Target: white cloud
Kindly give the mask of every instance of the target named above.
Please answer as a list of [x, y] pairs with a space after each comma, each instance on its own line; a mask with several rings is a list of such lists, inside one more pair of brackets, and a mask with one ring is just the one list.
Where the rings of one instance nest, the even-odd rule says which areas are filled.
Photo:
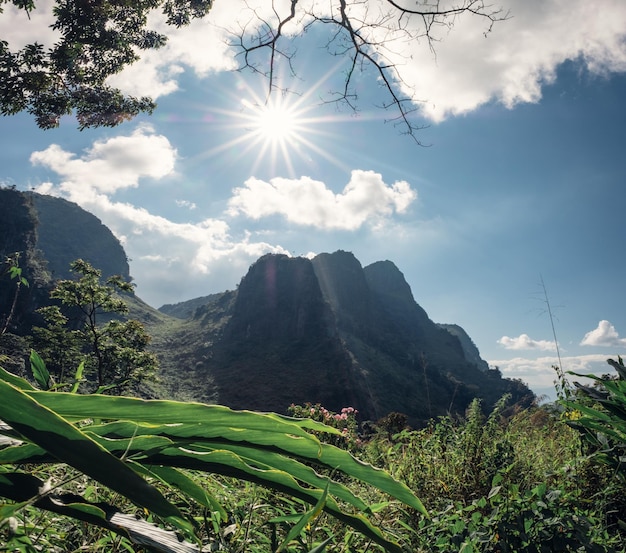
[[3, 12], [0, 16], [0, 37], [9, 43], [10, 48], [13, 52], [29, 44], [36, 43], [41, 44], [46, 48], [52, 47], [60, 36], [60, 32], [50, 29], [54, 19], [52, 10], [55, 3], [53, 0], [38, 0], [35, 4], [35, 9], [28, 13], [23, 9], [18, 8], [11, 3], [0, 2]]
[[167, 25], [162, 14], [155, 12], [149, 18], [148, 27], [166, 35], [169, 41], [159, 50], [140, 52], [141, 59], [121, 72], [109, 78], [107, 83], [119, 88], [128, 94], [139, 96], [147, 95], [153, 98], [169, 94], [178, 90], [177, 77], [184, 72], [185, 67], [191, 68], [198, 76], [207, 76], [214, 72], [232, 70], [238, 67], [235, 57], [236, 51], [229, 46], [230, 33], [225, 29], [237, 21], [244, 3], [240, 0], [235, 0], [230, 2], [216, 2], [206, 18], [192, 21], [190, 25], [176, 29]]
[[[558, 365], [558, 357], [542, 357], [535, 359], [517, 357], [512, 359], [497, 359], [488, 361], [490, 366], [497, 366], [501, 371], [503, 376], [507, 378], [518, 378], [525, 382], [537, 394], [545, 394], [555, 399], [554, 383], [557, 375], [553, 367]], [[608, 356], [600, 354], [565, 357], [561, 358], [562, 367], [566, 373], [570, 371], [579, 374], [593, 374], [597, 375], [610, 374], [615, 371], [607, 364]], [[566, 374], [566, 379], [571, 382], [576, 381], [587, 384], [584, 379], [573, 375]]]
[[424, 114], [435, 121], [441, 120], [451, 115], [466, 113], [494, 99], [510, 107], [522, 102], [537, 102], [541, 97], [541, 90], [544, 85], [553, 81], [557, 67], [567, 60], [581, 60], [593, 74], [626, 70], [626, 4], [619, 0], [601, 0], [591, 3], [585, 0], [504, 0], [497, 4], [510, 11], [510, 19], [496, 23], [492, 32], [485, 37], [482, 33], [488, 28], [488, 22], [478, 17], [464, 15], [456, 21], [453, 28], [435, 44], [436, 62], [424, 42], [414, 41], [407, 43], [407, 47], [391, 58], [399, 64], [406, 90], [414, 93], [414, 97], [424, 101], [421, 107]]
[[[250, 234], [233, 235], [227, 222], [215, 219], [208, 219], [195, 223], [177, 223], [126, 203], [111, 201], [106, 195], [94, 193], [89, 196], [84, 194], [74, 199], [80, 206], [97, 216], [121, 241], [128, 256], [131, 260], [131, 272], [137, 281], [137, 294], [143, 299], [156, 307], [164, 303], [171, 303], [233, 288], [252, 262], [265, 253], [289, 253], [282, 248], [262, 241], [254, 241]], [[68, 197], [67, 192], [46, 182], [44, 188], [36, 191]]]
[[598, 324], [597, 328], [591, 331], [586, 333], [583, 339], [579, 344], [583, 346], [595, 346], [618, 347], [626, 345], [626, 338], [620, 338], [614, 326], [608, 320], [601, 320]]
[[521, 334], [519, 337], [513, 337], [503, 336], [496, 342], [510, 350], [535, 350], [556, 351], [555, 343], [553, 341], [545, 340], [536, 340], [532, 339], [526, 334]]
[[49, 168], [62, 177], [61, 189], [70, 196], [71, 200], [78, 201], [81, 196], [90, 196], [97, 193], [113, 193], [120, 189], [138, 186], [139, 179], [145, 177], [157, 179], [173, 173], [177, 155], [176, 151], [165, 136], [154, 134], [149, 126], [139, 126], [130, 136], [119, 136], [97, 141], [79, 157], [54, 144], [42, 151], [33, 152], [30, 157], [31, 163]]
[[352, 170], [350, 180], [341, 193], [336, 194], [322, 182], [306, 177], [302, 177], [298, 179], [274, 178], [268, 182], [253, 178], [248, 179], [242, 187], [234, 189], [233, 196], [229, 202], [229, 214], [234, 215], [243, 214], [254, 219], [258, 219], [274, 215], [282, 215], [290, 222], [300, 225], [328, 229], [356, 230], [369, 222], [377, 223], [395, 213], [403, 213], [416, 198], [417, 194], [406, 181], [399, 181], [390, 186], [384, 183], [381, 175], [372, 171]]
[[[288, 253], [279, 246], [256, 240], [247, 232], [233, 233], [227, 222], [217, 219], [207, 219], [194, 223], [178, 223], [127, 203], [113, 201], [112, 196], [121, 189], [141, 186], [147, 179], [161, 179], [173, 175], [177, 158], [176, 151], [164, 136], [157, 135], [148, 127], [140, 126], [132, 134], [97, 141], [79, 157], [55, 144], [31, 155], [31, 162], [48, 168], [59, 176], [59, 183], [44, 182], [36, 190], [41, 193], [60, 196], [76, 203], [99, 218], [121, 241], [127, 254], [132, 260], [132, 273], [138, 280], [137, 294], [144, 300], [156, 304], [179, 301], [234, 287], [251, 263], [265, 253]], [[179, 205], [193, 209], [194, 203], [178, 200]]]
[[[398, 66], [401, 73], [403, 90], [414, 98], [423, 115], [435, 121], [469, 112], [490, 101], [497, 100], [510, 107], [522, 102], [540, 101], [543, 86], [553, 81], [559, 65], [568, 60], [579, 60], [594, 74], [626, 71], [626, 4], [621, 0], [601, 0], [591, 3], [586, 0], [501, 0], [502, 13], [510, 12], [511, 18], [496, 23], [491, 33], [484, 35], [489, 26], [489, 20], [468, 14], [456, 19], [452, 28], [435, 28], [435, 55], [425, 40], [407, 40], [393, 16], [386, 27], [368, 26], [391, 8], [385, 0], [374, 0], [367, 3], [351, 5], [351, 12], [358, 18], [363, 18], [362, 32], [370, 32], [372, 39], [380, 44], [379, 54]], [[273, 20], [269, 2], [261, 1], [254, 5], [259, 17], [255, 17], [242, 0], [232, 0], [227, 3], [216, 3], [206, 21], [195, 22], [188, 28], [167, 31], [171, 38], [168, 45], [157, 53], [150, 53], [137, 68], [129, 69], [114, 80], [134, 93], [158, 95], [175, 88], [175, 74], [168, 67], [188, 66], [201, 75], [236, 67], [235, 52], [227, 44], [233, 40], [233, 33], [245, 28], [248, 33], [254, 33], [260, 19]], [[301, 77], [307, 78], [307, 68], [297, 66], [298, 59], [293, 59], [294, 66]], [[295, 20], [286, 31], [295, 35], [301, 21]], [[288, 13], [289, 3], [277, 2], [278, 12]], [[419, 17], [406, 26], [421, 24]], [[317, 3], [316, 10], [329, 9]], [[267, 59], [259, 58], [259, 63], [266, 63]]]

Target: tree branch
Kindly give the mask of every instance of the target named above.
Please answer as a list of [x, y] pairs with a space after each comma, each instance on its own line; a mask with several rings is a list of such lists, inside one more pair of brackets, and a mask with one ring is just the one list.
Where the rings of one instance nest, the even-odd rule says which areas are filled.
[[[330, 9], [322, 13], [314, 8], [304, 8], [299, 0], [290, 0], [289, 13], [281, 16], [272, 1], [273, 21], [264, 20], [256, 10], [251, 9], [252, 18], [249, 24], [260, 25], [261, 31], [247, 35], [247, 25], [240, 30], [236, 46], [240, 48], [243, 62], [239, 70], [250, 69], [268, 78], [268, 93], [280, 88], [277, 84], [277, 66], [280, 59], [287, 60], [291, 74], [296, 75], [292, 65], [293, 53], [285, 49], [285, 27], [289, 22], [300, 21], [303, 34], [315, 25], [322, 24], [334, 29], [325, 47], [331, 55], [349, 57], [342, 90], [337, 93], [338, 98], [331, 101], [344, 103], [352, 110], [357, 110], [357, 95], [351, 87], [357, 70], [372, 66], [389, 99], [381, 104], [382, 109], [394, 109], [397, 114], [388, 120], [404, 128], [403, 132], [422, 145], [415, 133], [426, 126], [415, 121], [419, 101], [411, 94], [402, 91], [410, 88], [402, 78], [401, 71], [389, 55], [401, 56], [401, 52], [392, 50], [393, 44], [398, 41], [403, 44], [425, 39], [431, 51], [436, 56], [434, 44], [438, 40], [435, 34], [435, 27], [451, 28], [458, 17], [467, 14], [486, 19], [490, 23], [484, 34], [489, 33], [496, 22], [507, 19], [509, 15], [486, 4], [484, 0], [462, 0], [448, 7], [442, 6], [442, 0], [423, 0], [412, 7], [406, 7], [398, 0], [383, 0], [389, 10], [381, 9], [373, 14], [368, 0], [330, 0]], [[264, 50], [269, 50], [266, 69], [261, 71], [251, 57]]]

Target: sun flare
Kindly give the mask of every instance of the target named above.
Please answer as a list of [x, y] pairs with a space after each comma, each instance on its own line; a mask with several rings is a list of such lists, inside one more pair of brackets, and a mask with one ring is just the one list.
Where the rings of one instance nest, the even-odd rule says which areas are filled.
[[253, 104], [246, 100], [242, 100], [243, 105], [250, 110], [251, 130], [260, 140], [272, 143], [285, 143], [291, 140], [296, 139], [299, 133], [304, 131], [299, 115], [295, 109], [283, 102], [277, 101], [263, 105]]
[[283, 95], [276, 93], [266, 98], [247, 87], [238, 92], [237, 103], [240, 109], [219, 111], [218, 116], [224, 117], [225, 127], [229, 133], [233, 132], [237, 135], [207, 153], [212, 156], [226, 151], [231, 158], [251, 159], [251, 172], [256, 173], [261, 166], [273, 175], [297, 176], [296, 165], [302, 162], [310, 166], [314, 155], [335, 165], [343, 165], [329, 145], [335, 136], [331, 131], [332, 125], [340, 119], [335, 115], [319, 114], [319, 103], [310, 101], [310, 94], [298, 95]]
[[272, 106], [263, 110], [259, 113], [257, 125], [260, 133], [270, 140], [284, 140], [288, 139], [297, 132], [297, 120], [293, 113], [286, 109], [274, 106]]

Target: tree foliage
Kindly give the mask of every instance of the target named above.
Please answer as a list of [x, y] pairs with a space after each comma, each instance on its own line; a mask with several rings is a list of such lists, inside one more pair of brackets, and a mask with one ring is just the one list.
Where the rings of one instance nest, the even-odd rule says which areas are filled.
[[[45, 129], [58, 126], [61, 116], [75, 111], [80, 129], [98, 126], [114, 126], [142, 112], [151, 112], [156, 107], [151, 98], [126, 96], [120, 90], [107, 85], [107, 79], [138, 59], [141, 51], [163, 47], [168, 37], [147, 28], [147, 17], [152, 10], [162, 10], [169, 24], [178, 27], [189, 24], [192, 19], [205, 17], [212, 6], [212, 0], [145, 0], [134, 2], [119, 0], [57, 0], [54, 9], [55, 22], [51, 27], [61, 35], [60, 40], [48, 51], [39, 43], [30, 44], [14, 52], [6, 41], [0, 41], [0, 113], [7, 115], [25, 111], [34, 115], [38, 125]], [[235, 38], [230, 43], [239, 51], [242, 66], [268, 78], [268, 93], [290, 87], [278, 79], [278, 65], [286, 63], [294, 76], [295, 37], [323, 25], [328, 32], [326, 47], [331, 55], [344, 57], [347, 62], [343, 87], [334, 92], [334, 100], [356, 109], [357, 94], [353, 85], [356, 74], [369, 66], [388, 94], [382, 107], [396, 110], [392, 120], [401, 125], [410, 136], [421, 127], [413, 119], [417, 100], [402, 76], [399, 60], [407, 43], [424, 42], [434, 53], [434, 45], [440, 38], [438, 30], [449, 31], [461, 15], [480, 17], [487, 22], [486, 33], [496, 21], [506, 19], [508, 15], [481, 0], [419, 0], [415, 2], [400, 2], [396, 0], [333, 0], [323, 3], [294, 0], [247, 2], [239, 28], [231, 30]], [[9, 0], [15, 5], [30, 13], [36, 6], [35, 0]]]
[[[39, 43], [29, 44], [17, 51], [12, 51], [7, 41], [0, 40], [0, 113], [8, 115], [26, 111], [33, 115], [39, 127], [46, 129], [58, 126], [61, 116], [75, 112], [80, 129], [99, 126], [114, 126], [143, 112], [151, 112], [156, 105], [149, 97], [137, 98], [125, 95], [118, 89], [108, 85], [105, 80], [138, 59], [138, 51], [162, 47], [166, 40], [165, 36], [147, 28], [147, 16], [153, 10], [160, 9], [166, 15], [168, 24], [178, 27], [188, 24], [192, 19], [206, 15], [212, 4], [211, 0], [142, 0], [131, 2], [120, 0], [57, 0], [54, 7], [54, 21], [52, 28], [60, 34], [60, 39], [48, 51]], [[11, 0], [11, 3], [29, 13], [36, 8], [35, 0]]]
[[599, 376], [574, 373], [570, 374], [587, 378], [593, 381], [593, 386], [587, 386], [574, 381], [576, 392], [571, 394], [560, 402], [568, 409], [566, 413], [569, 425], [579, 430], [597, 460], [611, 467], [619, 477], [626, 481], [626, 367], [622, 358], [618, 356], [618, 360], [608, 359], [607, 363], [615, 369], [616, 374]]
[[51, 371], [61, 382], [65, 381], [67, 370], [75, 370], [76, 359], [84, 359], [87, 375], [91, 375], [98, 387], [114, 387], [121, 390], [130, 390], [143, 379], [154, 374], [158, 365], [156, 357], [146, 350], [150, 340], [142, 324], [135, 320], [122, 320], [110, 317], [128, 314], [128, 306], [119, 294], [132, 292], [133, 286], [118, 276], [112, 276], [103, 284], [101, 280], [101, 272], [80, 258], [71, 264], [71, 268], [80, 278], [73, 280], [59, 280], [50, 294], [51, 298], [58, 301], [61, 305], [52, 305], [40, 309], [46, 322], [46, 326], [34, 328], [35, 345]]

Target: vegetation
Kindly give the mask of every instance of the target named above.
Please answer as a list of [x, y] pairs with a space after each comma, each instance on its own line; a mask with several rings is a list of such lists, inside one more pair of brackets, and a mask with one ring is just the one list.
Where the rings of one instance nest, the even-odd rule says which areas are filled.
[[[421, 430], [405, 429], [389, 437], [388, 428], [352, 441], [354, 411], [349, 408], [335, 414], [316, 404], [291, 407], [301, 418], [233, 411], [220, 406], [38, 391], [24, 381], [2, 372], [0, 379], [3, 399], [0, 415], [14, 429], [1, 432], [13, 441], [0, 450], [0, 493], [6, 500], [0, 511], [6, 545], [16, 551], [199, 551], [200, 544], [208, 551], [335, 551], [594, 552], [625, 552], [626, 488], [614, 469], [597, 464], [604, 456], [602, 451], [582, 453], [580, 435], [560, 412], [539, 406], [505, 417], [506, 398], [485, 418], [478, 402], [473, 403], [464, 419], [440, 418]], [[356, 460], [346, 449], [354, 451], [357, 457], [383, 469]]]
[[[0, 113], [7, 115], [27, 111], [33, 115], [39, 127], [46, 129], [57, 127], [61, 116], [75, 112], [81, 129], [94, 126], [114, 126], [144, 111], [151, 112], [155, 106], [151, 99], [124, 96], [120, 90], [107, 85], [106, 79], [139, 58], [135, 51], [161, 47], [166, 40], [165, 36], [146, 28], [148, 13], [159, 6], [167, 18], [168, 23], [177, 27], [188, 24], [192, 18], [205, 16], [211, 6], [211, 0], [177, 0], [155, 1], [149, 0], [137, 2], [88, 2], [60, 1], [55, 4], [53, 29], [60, 33], [61, 39], [48, 50], [40, 43], [29, 44], [14, 53], [6, 41], [0, 41]], [[13, 4], [29, 13], [36, 8], [35, 0], [12, 0]]]
[[106, 388], [129, 389], [132, 385], [135, 389], [143, 380], [154, 375], [158, 366], [156, 356], [146, 350], [150, 340], [141, 323], [135, 319], [123, 320], [114, 318], [102, 323], [99, 318], [114, 315], [125, 315], [129, 308], [120, 293], [132, 293], [133, 287], [119, 276], [109, 277], [105, 283], [100, 283], [101, 271], [80, 259], [71, 263], [71, 270], [81, 277], [73, 280], [59, 280], [49, 296], [61, 304], [39, 308], [47, 326], [33, 328], [35, 346], [60, 383], [65, 382], [65, 371], [76, 359], [84, 363], [86, 373], [100, 390]]
[[[412, 431], [402, 413], [391, 413], [373, 427], [359, 428], [357, 410], [348, 406], [335, 413], [318, 404], [291, 405], [291, 417], [234, 410], [219, 405], [96, 394], [79, 395], [82, 370], [89, 365], [97, 371], [99, 383], [120, 383], [119, 374], [110, 371], [133, 356], [108, 357], [98, 373], [96, 351], [143, 354], [146, 341], [128, 342], [137, 330], [120, 319], [100, 318], [104, 313], [122, 315], [128, 309], [120, 294], [133, 288], [115, 276], [102, 285], [99, 271], [79, 259], [72, 265], [79, 279], [58, 282], [51, 296], [80, 315], [74, 330], [58, 306], [44, 312], [51, 325], [39, 335], [42, 352], [55, 343], [68, 353], [62, 366], [75, 372], [72, 378], [56, 373], [62, 385], [55, 385], [42, 358], [33, 351], [30, 359], [33, 383], [0, 368], [0, 541], [6, 551], [48, 551], [267, 552], [376, 551], [520, 553], [559, 552], [626, 553], [626, 484], [624, 462], [626, 435], [626, 371], [622, 359], [609, 362], [618, 376], [592, 377], [595, 386], [568, 385], [562, 370], [557, 372], [561, 408], [537, 407], [511, 409], [506, 395], [486, 415], [479, 399], [470, 404], [464, 417], [444, 416], [432, 420], [425, 428]], [[8, 275], [17, 293], [28, 283], [14, 260]], [[132, 389], [144, 374], [130, 370], [124, 377]], [[200, 318], [212, 314], [199, 310]]]
[[[23, 464], [42, 463], [56, 465], [64, 463], [163, 520], [191, 541], [186, 547], [196, 551], [192, 543], [200, 541], [193, 516], [183, 514], [177, 500], [169, 499], [147, 477], [169, 491], [179, 490], [185, 503], [195, 502], [214, 526], [227, 517], [225, 509], [202, 483], [204, 476], [195, 481], [183, 470], [229, 476], [263, 485], [313, 506], [293, 528], [303, 528], [323, 511], [389, 551], [401, 551], [400, 546], [374, 526], [368, 517], [373, 508], [336, 478], [340, 473], [374, 487], [410, 508], [426, 514], [421, 502], [403, 485], [384, 472], [358, 461], [346, 451], [321, 442], [306, 430], [342, 435], [336, 430], [307, 419], [291, 419], [275, 415], [231, 410], [225, 407], [98, 395], [93, 396], [37, 391], [24, 380], [0, 370], [0, 392], [4, 400], [0, 406], [0, 417], [10, 426], [4, 434], [12, 440], [0, 453], [0, 495], [16, 502], [3, 507], [3, 518], [12, 518], [30, 505], [94, 524], [164, 551], [175, 551], [172, 547], [155, 539], [150, 525], [122, 524], [123, 515], [113, 503], [90, 501], [79, 494], [47, 489], [42, 479], [20, 468]], [[311, 466], [328, 470], [334, 476], [321, 476]], [[283, 547], [298, 533], [287, 533]]]

